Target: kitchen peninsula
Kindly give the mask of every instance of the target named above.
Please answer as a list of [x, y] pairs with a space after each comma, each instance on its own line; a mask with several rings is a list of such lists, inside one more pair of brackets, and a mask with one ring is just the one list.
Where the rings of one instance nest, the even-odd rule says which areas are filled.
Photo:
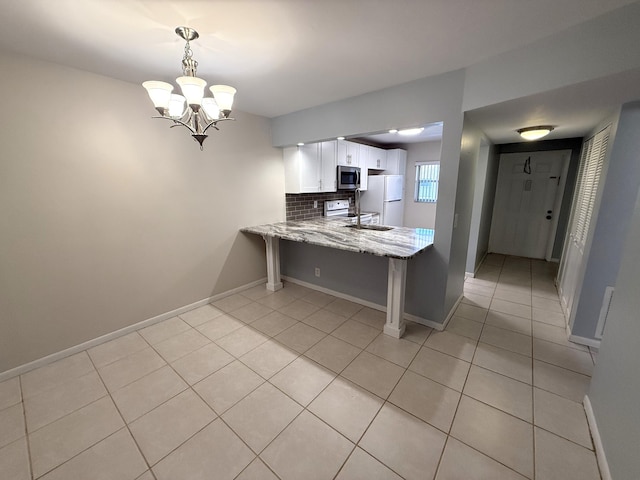
[[[367, 281], [373, 276], [382, 277], [384, 273], [381, 268], [380, 260], [387, 258], [386, 309], [386, 321], [384, 332], [399, 339], [404, 332], [404, 316], [406, 308], [405, 301], [407, 286], [407, 271], [414, 271], [409, 277], [409, 288], [412, 293], [416, 291], [415, 279], [420, 268], [422, 254], [433, 245], [434, 230], [397, 227], [387, 230], [358, 229], [348, 220], [316, 218], [309, 220], [284, 222], [241, 228], [242, 232], [261, 235], [266, 243], [267, 271], [267, 289], [274, 291], [282, 289], [280, 239], [291, 243], [290, 247], [303, 249], [300, 255], [292, 255], [282, 263], [316, 262], [318, 269], [323, 267], [320, 258], [329, 255], [341, 255], [338, 269], [343, 269], [334, 276], [342, 279], [356, 275], [352, 283], [357, 283], [366, 288]], [[343, 292], [343, 288], [332, 286], [333, 290], [353, 296], [352, 292]], [[419, 318], [419, 312], [412, 312], [410, 307], [408, 312]], [[312, 267], [305, 265], [303, 269], [312, 271]], [[383, 299], [372, 303], [381, 304], [385, 303]], [[327, 253], [327, 249], [334, 249], [334, 254]], [[319, 247], [323, 250], [315, 250]]]

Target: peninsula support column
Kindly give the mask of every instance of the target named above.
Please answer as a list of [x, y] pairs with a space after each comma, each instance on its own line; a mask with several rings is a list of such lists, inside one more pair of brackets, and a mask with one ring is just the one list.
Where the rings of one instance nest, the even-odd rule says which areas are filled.
[[279, 238], [263, 235], [266, 245], [267, 278], [266, 289], [272, 291], [276, 291], [282, 289], [283, 285], [281, 280], [280, 263]]
[[405, 292], [407, 264], [407, 259], [389, 258], [388, 275], [388, 287], [387, 302], [386, 323], [384, 327], [384, 333], [399, 339], [404, 334], [405, 328], [404, 314]]

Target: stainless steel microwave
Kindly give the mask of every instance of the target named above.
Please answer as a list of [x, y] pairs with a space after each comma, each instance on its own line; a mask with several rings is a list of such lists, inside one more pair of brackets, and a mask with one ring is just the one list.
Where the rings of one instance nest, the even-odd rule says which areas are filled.
[[337, 168], [337, 190], [355, 190], [360, 187], [360, 168], [358, 167], [345, 166], [339, 165]]

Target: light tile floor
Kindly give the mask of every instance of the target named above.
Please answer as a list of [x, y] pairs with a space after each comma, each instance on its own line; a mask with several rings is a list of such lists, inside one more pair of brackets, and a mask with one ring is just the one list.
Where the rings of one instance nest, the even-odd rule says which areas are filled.
[[256, 479], [536, 479], [600, 479], [582, 402], [597, 353], [566, 340], [561, 310], [553, 283], [554, 264], [489, 254], [476, 277], [467, 279], [464, 298], [443, 333], [410, 322], [404, 339], [397, 340], [381, 334], [385, 314], [292, 284], [275, 293], [256, 287], [0, 383], [0, 477], [14, 480], [99, 478], [123, 480]]

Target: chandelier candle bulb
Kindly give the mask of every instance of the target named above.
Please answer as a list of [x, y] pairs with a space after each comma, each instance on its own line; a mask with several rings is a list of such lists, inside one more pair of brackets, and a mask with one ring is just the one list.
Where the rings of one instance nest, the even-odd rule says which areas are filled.
[[199, 34], [194, 30], [188, 27], [176, 27], [175, 33], [186, 41], [182, 63], [183, 75], [175, 80], [181, 88], [183, 95], [172, 94], [173, 86], [169, 83], [158, 81], [147, 81], [142, 84], [160, 115], [152, 118], [161, 118], [173, 121], [175, 126], [182, 126], [188, 129], [202, 151], [204, 140], [208, 137], [206, 133], [210, 126], [219, 131], [217, 123], [227, 120], [234, 120], [230, 116], [236, 88], [225, 85], [215, 85], [209, 88], [214, 98], [204, 96], [206, 81], [196, 76], [198, 63], [193, 57], [193, 53], [190, 47], [190, 41], [199, 38]]

